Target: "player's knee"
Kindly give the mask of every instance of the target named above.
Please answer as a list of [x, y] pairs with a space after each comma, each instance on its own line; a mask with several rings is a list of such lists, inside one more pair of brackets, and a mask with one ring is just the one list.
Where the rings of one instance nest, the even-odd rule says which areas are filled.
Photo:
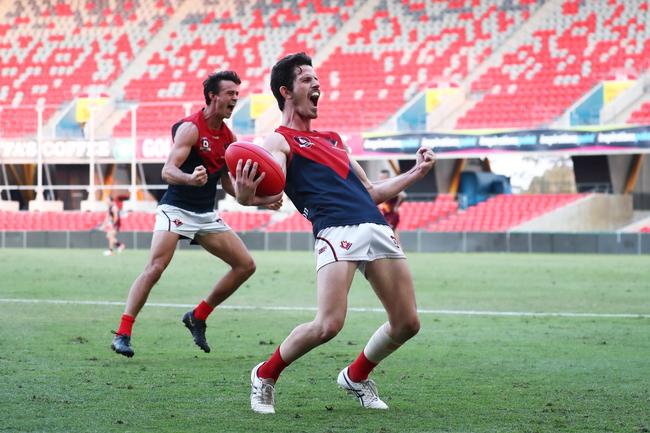
[[253, 275], [256, 270], [256, 263], [252, 258], [248, 258], [240, 263], [235, 267], [236, 272], [244, 278], [248, 278]]
[[405, 339], [409, 339], [415, 336], [419, 332], [420, 328], [420, 321], [418, 316], [414, 315], [403, 322], [402, 327], [402, 334]]
[[332, 318], [320, 322], [318, 328], [318, 334], [319, 340], [323, 343], [328, 341], [336, 337], [343, 327], [344, 323], [344, 319], [338, 319]]
[[394, 330], [393, 337], [402, 342], [404, 342], [415, 336], [420, 330], [420, 323], [419, 319], [417, 315], [411, 315], [413, 316], [403, 318], [397, 323], [392, 326]]
[[147, 264], [145, 268], [144, 272], [147, 276], [147, 277], [155, 282], [160, 278], [166, 268], [166, 265], [158, 261], [154, 261]]

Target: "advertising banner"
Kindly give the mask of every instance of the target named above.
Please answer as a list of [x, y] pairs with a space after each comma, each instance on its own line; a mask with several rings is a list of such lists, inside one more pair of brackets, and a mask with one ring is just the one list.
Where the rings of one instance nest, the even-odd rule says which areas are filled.
[[422, 146], [431, 148], [442, 158], [459, 158], [480, 157], [498, 153], [512, 153], [527, 152], [557, 154], [608, 154], [631, 153], [650, 153], [650, 126], [640, 126], [636, 127], [612, 128], [595, 127], [576, 129], [542, 129], [475, 132], [451, 132], [447, 133], [437, 132], [376, 135], [365, 135], [363, 139], [363, 156], [368, 158], [379, 157], [389, 157], [398, 159], [412, 158], [417, 149]]
[[[388, 158], [395, 159], [412, 159], [420, 146], [431, 147], [442, 159], [483, 157], [500, 153], [571, 154], [613, 154], [650, 153], [650, 125], [636, 127], [610, 128], [596, 127], [576, 129], [545, 129], [490, 131], [436, 132], [393, 134], [349, 134], [342, 137], [353, 158], [363, 160]], [[42, 161], [47, 164], [88, 164], [93, 149], [96, 163], [130, 163], [133, 159], [133, 146], [131, 138], [116, 138], [108, 140], [43, 140], [42, 145]], [[38, 160], [38, 144], [36, 140], [0, 140], [0, 163], [17, 164], [33, 164]], [[136, 161], [144, 163], [165, 163], [172, 144], [171, 139], [167, 137], [138, 137], [135, 151]], [[239, 136], [240, 140], [249, 141], [261, 145], [264, 137], [254, 136]]]

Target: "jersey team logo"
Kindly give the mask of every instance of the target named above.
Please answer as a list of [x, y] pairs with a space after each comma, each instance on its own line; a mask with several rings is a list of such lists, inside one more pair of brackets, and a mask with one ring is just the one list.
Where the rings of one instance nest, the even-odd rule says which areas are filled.
[[393, 242], [395, 245], [395, 246], [399, 248], [400, 247], [399, 243], [397, 239], [394, 235], [391, 235], [390, 237]]
[[207, 137], [202, 137], [201, 142], [201, 148], [200, 146], [201, 151], [210, 152], [211, 150], [210, 143]]
[[306, 137], [301, 136], [297, 136], [293, 139], [297, 142], [301, 148], [309, 148], [313, 146], [313, 142]]
[[183, 223], [180, 219], [177, 218], [172, 221], [175, 225], [177, 227], [179, 227], [184, 224]]
[[352, 243], [349, 242], [344, 240], [345, 241], [341, 241], [340, 245], [342, 249], [349, 250], [351, 248], [352, 244]]

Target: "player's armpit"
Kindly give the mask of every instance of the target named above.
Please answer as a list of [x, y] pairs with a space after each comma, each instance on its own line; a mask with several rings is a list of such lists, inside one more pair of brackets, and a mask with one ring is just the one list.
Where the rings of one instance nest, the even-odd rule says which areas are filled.
[[278, 163], [282, 169], [284, 174], [286, 175], [286, 166], [289, 154], [290, 154], [290, 147], [285, 138], [281, 134], [277, 133], [273, 133], [268, 136], [264, 141], [263, 146], [274, 158]]

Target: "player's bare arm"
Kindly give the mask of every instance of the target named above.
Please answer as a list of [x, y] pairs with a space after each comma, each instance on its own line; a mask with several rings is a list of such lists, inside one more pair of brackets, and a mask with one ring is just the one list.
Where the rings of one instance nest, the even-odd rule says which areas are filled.
[[192, 174], [184, 173], [180, 168], [183, 163], [187, 158], [193, 145], [198, 140], [198, 130], [196, 126], [188, 121], [179, 126], [176, 132], [173, 145], [167, 160], [162, 170], [162, 178], [167, 184], [178, 185], [202, 186], [207, 182], [208, 176], [207, 171], [203, 165], [196, 166]]
[[[262, 197], [257, 197], [255, 194], [257, 187], [264, 177], [266, 173], [263, 173], [256, 179], [258, 165], [250, 160], [244, 161], [239, 159], [235, 172], [235, 176], [230, 175], [231, 182], [234, 186], [236, 199], [240, 204], [248, 206], [261, 205], [270, 205], [282, 199], [282, 193], [274, 196]], [[278, 162], [286, 177], [286, 160], [290, 150], [289, 146], [284, 137], [277, 133], [273, 133], [265, 139], [263, 146], [274, 158]]]
[[263, 144], [263, 148], [267, 150], [273, 157], [280, 166], [286, 177], [286, 165], [290, 151], [290, 147], [285, 138], [281, 134], [274, 132], [268, 136], [265, 140]]
[[421, 147], [416, 154], [416, 164], [408, 171], [392, 178], [373, 183], [369, 181], [368, 177], [360, 165], [352, 159], [351, 164], [354, 171], [366, 188], [374, 202], [378, 204], [383, 202], [397, 195], [409, 186], [423, 178], [430, 170], [435, 162], [435, 153], [429, 148]]

